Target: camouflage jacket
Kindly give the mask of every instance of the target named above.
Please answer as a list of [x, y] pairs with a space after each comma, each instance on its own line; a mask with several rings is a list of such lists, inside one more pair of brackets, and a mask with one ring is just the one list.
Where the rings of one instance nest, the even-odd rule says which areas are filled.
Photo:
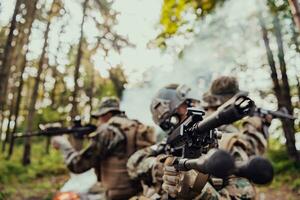
[[[243, 149], [247, 155], [249, 157], [255, 155], [262, 155], [265, 153], [267, 146], [267, 140], [266, 135], [268, 134], [263, 133], [263, 126], [262, 120], [258, 117], [248, 117], [246, 118], [241, 120], [233, 124], [222, 126], [218, 129], [220, 130], [224, 133], [221, 140], [220, 141], [220, 147], [231, 152], [232, 150], [232, 145], [237, 146]], [[235, 139], [236, 140], [229, 139], [227, 138], [232, 138], [232, 133], [236, 135], [234, 137]], [[230, 133], [231, 137], [227, 134], [225, 133]]]
[[[117, 116], [112, 118], [109, 122], [98, 127], [97, 131], [91, 135], [91, 139], [90, 143], [86, 148], [81, 151], [77, 151], [73, 150], [69, 152], [65, 159], [66, 164], [70, 170], [75, 173], [81, 173], [91, 168], [96, 168], [96, 171], [100, 171], [98, 169], [100, 166], [101, 160], [105, 160], [107, 157], [114, 156], [122, 156], [126, 148], [127, 139], [122, 129], [113, 123], [115, 118], [125, 117], [125, 119], [131, 121], [125, 116]], [[148, 146], [152, 145], [155, 141], [155, 137], [154, 133], [153, 128], [140, 124], [138, 130], [140, 134], [136, 137], [136, 148], [139, 149]]]

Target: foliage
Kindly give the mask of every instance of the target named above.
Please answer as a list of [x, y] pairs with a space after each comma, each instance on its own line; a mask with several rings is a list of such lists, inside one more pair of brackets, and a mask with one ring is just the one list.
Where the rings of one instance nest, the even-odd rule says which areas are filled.
[[111, 68], [109, 71], [109, 75], [112, 82], [114, 86], [117, 95], [120, 99], [122, 97], [122, 93], [125, 88], [125, 84], [127, 83], [127, 80], [123, 70], [121, 67], [122, 66], [118, 66], [114, 68]]
[[[54, 192], [60, 188], [62, 184], [53, 182], [56, 177], [62, 175], [67, 175], [68, 172], [65, 166], [62, 158], [59, 151], [53, 150], [48, 154], [45, 153], [45, 148], [44, 141], [40, 141], [35, 145], [33, 146], [32, 153], [32, 165], [24, 167], [20, 162], [20, 160], [22, 153], [22, 146], [16, 146], [16, 150], [14, 155], [11, 160], [5, 160], [4, 155], [0, 155], [0, 163], [1, 161], [0, 170], [1, 171], [0, 178], [0, 199], [5, 197], [9, 197], [18, 193], [24, 197], [24, 199], [26, 195], [27, 197], [38, 194], [42, 191], [44, 197], [50, 194], [45, 194], [45, 190], [49, 193]], [[42, 181], [36, 182], [40, 179], [44, 180]]]
[[269, 147], [270, 147], [267, 153], [267, 156], [271, 161], [275, 171], [275, 177], [271, 186], [271, 187], [276, 188], [281, 187], [283, 183], [289, 183], [288, 185], [290, 186], [292, 190], [300, 190], [300, 173], [299, 175], [300, 166], [294, 161], [289, 157], [285, 147], [276, 140], [270, 140], [269, 143]]
[[[111, 52], [118, 54], [122, 48], [129, 45], [127, 39], [118, 32], [114, 27], [119, 22], [117, 18], [118, 14], [112, 6], [113, 2], [104, 0], [89, 0], [84, 18], [84, 26], [75, 26], [80, 24], [78, 19], [83, 19], [82, 13], [74, 13], [72, 10], [72, 4], [78, 6], [77, 10], [80, 12], [83, 5], [81, 1], [72, 3], [60, 0], [51, 0], [39, 1], [35, 7], [32, 1], [26, 0], [23, 5], [12, 3], [16, 6], [15, 12], [19, 13], [18, 20], [13, 20], [17, 17], [12, 17], [9, 21], [0, 23], [0, 46], [0, 64], [3, 58], [9, 57], [7, 66], [12, 66], [7, 75], [8, 78], [6, 103], [3, 103], [3, 111], [5, 112], [0, 111], [0, 123], [2, 139], [6, 137], [7, 126], [2, 126], [2, 122], [13, 124], [12, 130], [23, 131], [29, 126], [28, 121], [34, 121], [33, 130], [37, 129], [39, 123], [49, 123], [57, 121], [67, 122], [68, 116], [72, 107], [72, 94], [74, 90], [74, 84], [79, 86], [76, 96], [76, 102], [79, 102], [78, 107], [79, 115], [85, 114], [93, 108], [93, 104], [97, 104], [100, 98], [104, 96], [121, 95], [126, 80], [122, 68], [117, 68], [116, 73], [112, 73], [112, 79], [102, 77], [96, 67], [97, 63], [96, 60], [100, 59], [107, 63], [106, 58]], [[3, 49], [6, 43], [8, 32], [13, 32], [13, 45], [10, 46], [8, 52], [4, 52]], [[75, 63], [81, 60], [79, 68], [79, 77], [74, 81], [74, 73]], [[35, 107], [32, 119], [29, 119], [29, 101], [36, 102], [33, 107]], [[78, 38], [82, 38], [82, 59], [78, 55]], [[39, 84], [37, 91], [37, 98], [33, 97], [33, 87], [36, 82]], [[43, 69], [40, 75], [40, 82], [36, 72], [43, 60]], [[9, 22], [16, 21], [16, 30], [12, 30]], [[36, 13], [27, 9], [31, 6], [36, 9]], [[42, 48], [46, 52], [44, 56], [41, 52]], [[76, 34], [82, 34], [82, 37], [76, 37]], [[51, 25], [46, 30], [46, 24]], [[11, 56], [1, 55], [5, 53]], [[77, 18], [73, 15], [80, 16]], [[53, 10], [52, 14], [49, 10]], [[40, 47], [38, 50], [36, 46]], [[89, 28], [85, 25], [88, 24]], [[2, 102], [0, 106], [2, 108]]]
[[286, 11], [290, 12], [289, 5], [288, 1], [272, 0], [267, 0], [267, 4], [272, 12], [278, 12], [282, 11], [286, 12]]
[[166, 47], [166, 42], [165, 40], [177, 34], [184, 34], [187, 32], [191, 32], [194, 30], [194, 26], [197, 19], [201, 18], [212, 12], [215, 7], [220, 4], [226, 0], [164, 0], [161, 12], [160, 23], [162, 25], [162, 29], [161, 33], [157, 36], [156, 41], [159, 47], [164, 48]]

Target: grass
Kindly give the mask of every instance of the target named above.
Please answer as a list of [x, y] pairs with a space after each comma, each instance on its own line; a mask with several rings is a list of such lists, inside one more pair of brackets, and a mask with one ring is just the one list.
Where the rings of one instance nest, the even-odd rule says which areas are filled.
[[38, 195], [43, 195], [38, 199], [50, 199], [51, 194], [56, 191], [61, 187], [61, 183], [59, 184], [55, 183], [64, 175], [65, 179], [68, 172], [65, 166], [62, 158], [59, 151], [54, 150], [50, 150], [49, 154], [45, 154], [45, 146], [43, 142], [39, 142], [32, 145], [31, 165], [25, 166], [21, 165], [22, 151], [23, 149], [21, 145], [16, 146], [14, 154], [11, 160], [6, 160], [3, 154], [0, 154], [0, 200], [13, 199], [26, 199]]
[[[37, 140], [32, 146], [31, 164], [28, 166], [22, 166], [21, 161], [23, 149], [21, 145], [17, 145], [13, 156], [11, 160], [5, 160], [3, 155], [0, 154], [0, 200], [8, 200], [12, 199], [14, 200], [37, 199], [50, 200], [53, 194], [61, 187], [63, 182], [67, 180], [68, 176], [68, 171], [65, 166], [63, 160], [59, 151], [51, 149], [49, 154], [45, 154], [45, 145], [44, 141]], [[279, 191], [283, 187], [285, 188], [284, 192], [293, 197], [298, 194], [300, 194], [300, 166], [296, 165], [288, 156], [284, 146], [280, 145], [274, 141], [270, 141], [270, 147], [267, 153], [267, 157], [271, 160], [275, 170], [275, 177], [271, 185], [267, 186], [261, 187], [261, 191], [270, 192]]]
[[290, 159], [284, 147], [282, 147], [278, 149], [270, 149], [267, 154], [268, 157], [271, 161], [274, 168], [275, 173], [275, 177], [271, 186], [271, 187], [275, 189], [281, 187], [283, 183], [284, 184], [288, 184], [287, 185], [291, 190], [296, 192], [300, 192], [300, 165]]

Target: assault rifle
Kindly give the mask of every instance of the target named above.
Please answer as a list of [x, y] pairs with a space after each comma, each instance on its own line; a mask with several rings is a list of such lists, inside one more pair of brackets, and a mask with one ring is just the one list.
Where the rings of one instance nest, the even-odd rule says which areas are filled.
[[253, 114], [256, 116], [258, 116], [264, 118], [268, 115], [271, 115], [273, 119], [274, 118], [285, 119], [291, 120], [295, 120], [296, 118], [288, 113], [288, 110], [284, 107], [283, 107], [277, 111], [272, 111], [270, 110], [257, 107], [254, 112]]
[[90, 124], [82, 125], [81, 123], [81, 119], [79, 118], [75, 118], [75, 119], [73, 122], [73, 126], [71, 127], [66, 127], [52, 126], [46, 127], [40, 126], [42, 130], [30, 133], [23, 134], [19, 133], [18, 134], [14, 134], [14, 138], [19, 138], [37, 136], [45, 136], [49, 137], [66, 134], [72, 134], [76, 137], [78, 138], [82, 138], [83, 136], [93, 132], [95, 131], [97, 127], [94, 125]]
[[[288, 110], [284, 107], [283, 107], [276, 111], [273, 111], [257, 107], [256, 107], [252, 115], [255, 116], [257, 116], [263, 119], [266, 119], [269, 114], [272, 118], [278, 118], [282, 120], [295, 120], [296, 118], [288, 113]], [[269, 131], [270, 121], [266, 120], [263, 120], [262, 129], [263, 135], [264, 133], [265, 138], [268, 138], [269, 136]]]
[[204, 112], [198, 109], [192, 108], [188, 108], [188, 117], [179, 125], [172, 130], [167, 139], [167, 152], [176, 157], [174, 165], [177, 170], [185, 171], [194, 169], [200, 172], [209, 174], [223, 179], [231, 174], [236, 174], [248, 178], [256, 183], [263, 184], [267, 183], [273, 179], [273, 169], [269, 161], [263, 158], [258, 157], [254, 158], [248, 163], [241, 166], [235, 166], [233, 157], [225, 151], [221, 150], [209, 150], [218, 146], [218, 139], [220, 135], [216, 128], [222, 125], [229, 124], [241, 119], [246, 116], [252, 115], [255, 110], [255, 103], [249, 98], [241, 94], [237, 94], [220, 107], [219, 106], [218, 110], [208, 117], [203, 119]]

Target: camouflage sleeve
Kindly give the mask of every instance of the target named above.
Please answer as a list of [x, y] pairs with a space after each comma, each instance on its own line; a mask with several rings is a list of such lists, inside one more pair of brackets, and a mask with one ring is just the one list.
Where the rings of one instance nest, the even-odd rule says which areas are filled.
[[263, 155], [266, 150], [267, 146], [267, 139], [264, 133], [263, 132], [263, 124], [262, 120], [258, 117], [250, 117], [246, 119], [245, 120], [242, 124], [242, 128], [244, 137], [244, 140], [247, 141], [249, 147], [248, 151], [250, 155]]
[[148, 147], [144, 148], [134, 153], [129, 159], [127, 163], [127, 167], [128, 173], [131, 179], [136, 180], [142, 180], [146, 182], [151, 182], [151, 177], [152, 179], [151, 173], [152, 167], [156, 161], [156, 156], [159, 155], [162, 144], [158, 144]]
[[71, 172], [77, 173], [81, 173], [95, 166], [95, 164], [112, 152], [114, 149], [124, 141], [125, 141], [125, 137], [119, 129], [113, 126], [109, 125], [103, 125], [97, 129], [96, 134], [91, 137], [91, 142], [87, 148], [79, 152], [74, 150], [69, 153], [66, 157], [66, 163]]

